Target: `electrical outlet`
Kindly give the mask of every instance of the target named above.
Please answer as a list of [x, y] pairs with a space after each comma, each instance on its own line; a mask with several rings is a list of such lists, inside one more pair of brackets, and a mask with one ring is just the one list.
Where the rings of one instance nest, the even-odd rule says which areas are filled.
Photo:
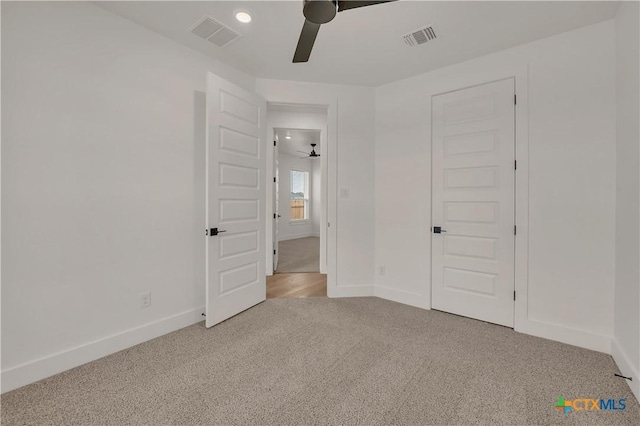
[[141, 301], [141, 309], [144, 308], [150, 307], [151, 305], [151, 292], [145, 292], [140, 295]]
[[379, 266], [378, 269], [378, 275], [383, 276], [385, 275], [386, 271], [386, 267], [384, 266]]

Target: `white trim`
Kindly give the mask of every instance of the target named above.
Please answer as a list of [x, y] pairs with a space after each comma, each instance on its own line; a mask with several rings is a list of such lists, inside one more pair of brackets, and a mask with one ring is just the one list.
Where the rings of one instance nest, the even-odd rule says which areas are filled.
[[358, 286], [354, 285], [352, 286], [347, 286], [327, 287], [327, 293], [328, 297], [332, 298], [351, 297], [373, 297], [375, 294], [374, 285], [366, 286]]
[[317, 237], [319, 235], [312, 233], [314, 232], [308, 231], [310, 232], [306, 232], [294, 234], [290, 234], [283, 236], [279, 236], [279, 241], [285, 241], [303, 238], [316, 236]]
[[311, 220], [309, 219], [291, 219], [293, 220], [289, 220], [289, 225], [297, 226], [298, 225], [307, 225], [311, 223]]
[[528, 66], [525, 65], [516, 69], [513, 73], [515, 80], [515, 92], [517, 100], [515, 114], [516, 125], [515, 130], [515, 157], [517, 163], [515, 193], [515, 222], [517, 229], [515, 240], [514, 274], [516, 297], [514, 309], [514, 330], [519, 331], [525, 326], [528, 320], [528, 271], [529, 213], [529, 140], [528, 119], [529, 115], [528, 106], [529, 95], [528, 90]]
[[[267, 97], [268, 105], [299, 107], [322, 107], [327, 109], [327, 129], [321, 129], [321, 143], [320, 147], [321, 163], [321, 201], [326, 208], [321, 208], [320, 234], [321, 242], [320, 265], [320, 271], [327, 274], [327, 285], [329, 298], [334, 293], [331, 289], [337, 288], [337, 158], [337, 123], [338, 103], [337, 98], [330, 96], [326, 97], [302, 94], [288, 93], [284, 99], [275, 99]], [[272, 184], [267, 187], [267, 210], [269, 214], [267, 218], [267, 229], [265, 241], [268, 248], [266, 274], [273, 275], [273, 258], [271, 254], [273, 249], [272, 224], [273, 211], [270, 211], [273, 198]], [[267, 149], [267, 181], [273, 181], [274, 155], [272, 149]], [[268, 131], [272, 136], [274, 131], [273, 127], [269, 126]], [[327, 245], [324, 251], [322, 245]], [[323, 233], [326, 238], [321, 238]], [[267, 140], [272, 140], [270, 136]]]
[[[329, 209], [328, 194], [329, 181], [328, 162], [329, 162], [328, 151], [329, 127], [327, 126], [321, 133], [321, 138], [320, 153], [321, 157], [320, 166], [320, 174], [321, 178], [320, 187], [320, 200], [321, 204], [320, 213], [320, 223], [317, 237], [320, 237], [320, 252], [319, 267], [322, 274], [327, 274], [327, 258], [329, 254], [328, 248], [329, 246], [327, 222]], [[330, 115], [327, 116], [327, 124], [332, 123], [333, 128], [337, 129], [337, 119], [335, 115], [337, 112], [337, 107], [333, 107], [333, 122], [330, 121]], [[337, 148], [337, 130], [336, 129], [330, 138], [334, 141], [332, 146], [336, 152]], [[337, 240], [335, 236], [333, 240], [335, 243], [332, 253], [336, 254]], [[334, 202], [334, 209], [337, 208]]]
[[611, 354], [611, 337], [586, 331], [563, 326], [529, 318], [517, 331], [522, 333], [544, 338], [608, 354]]
[[384, 299], [408, 305], [429, 310], [431, 309], [429, 304], [427, 304], [420, 294], [405, 291], [380, 285], [376, 285], [374, 291], [374, 296]]
[[638, 400], [640, 401], [640, 372], [630, 361], [631, 357], [621, 348], [616, 338], [614, 337], [611, 343], [611, 354], [615, 362], [619, 368], [623, 376], [632, 377], [632, 382], [622, 378], [618, 379], [624, 380], [628, 385]]
[[[517, 168], [516, 173], [515, 205], [517, 233], [515, 240], [514, 280], [517, 297], [514, 308], [514, 330], [521, 331], [526, 327], [528, 320], [528, 246], [529, 172], [528, 91], [528, 65], [518, 65], [506, 66], [500, 63], [500, 66], [489, 70], [480, 70], [473, 74], [462, 74], [458, 76], [447, 76], [447, 81], [438, 86], [437, 90], [427, 90], [426, 96], [428, 100], [436, 95], [505, 79], [510, 78], [515, 78], [515, 93], [517, 100], [515, 111], [515, 136]], [[431, 306], [431, 277], [429, 277], [428, 291], [425, 298], [428, 306]], [[431, 102], [425, 102], [428, 109], [425, 116], [431, 121]]]
[[56, 353], [15, 366], [6, 369], [1, 372], [1, 389], [2, 393], [18, 388], [117, 352], [144, 342], [202, 321], [205, 308], [203, 306], [136, 327]]

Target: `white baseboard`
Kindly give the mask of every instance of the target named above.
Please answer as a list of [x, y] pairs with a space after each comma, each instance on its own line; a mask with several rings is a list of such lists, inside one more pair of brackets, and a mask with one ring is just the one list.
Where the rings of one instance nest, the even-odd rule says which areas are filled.
[[[517, 322], [514, 329], [518, 332], [552, 340], [608, 354], [612, 354], [612, 340], [610, 336], [603, 335], [566, 327], [537, 320], [529, 319]], [[429, 301], [424, 297], [420, 295], [380, 285], [374, 286], [374, 296], [393, 301], [424, 309], [430, 309]]]
[[328, 287], [327, 289], [328, 293], [327, 296], [331, 298], [352, 297], [369, 297], [374, 296], [374, 286], [357, 286], [338, 286], [334, 288]]
[[608, 336], [562, 326], [537, 320], [528, 319], [515, 324], [515, 331], [560, 342], [608, 354], [611, 354], [611, 337]]
[[611, 347], [611, 354], [615, 362], [623, 375], [633, 379], [630, 381], [620, 378], [620, 380], [624, 380], [628, 384], [636, 398], [640, 401], [640, 375], [639, 366], [634, 366], [629, 355], [621, 347], [616, 338], [613, 337]]
[[0, 374], [1, 389], [2, 393], [24, 386], [103, 357], [201, 321], [204, 307], [200, 307], [146, 324], [60, 352], [31, 361], [3, 370]]
[[426, 297], [413, 293], [378, 285], [374, 287], [374, 295], [380, 298], [408, 305], [424, 309], [430, 309]]
[[311, 232], [306, 232], [302, 233], [296, 234], [283, 235], [279, 235], [278, 240], [279, 241], [284, 241], [302, 238], [317, 236]]

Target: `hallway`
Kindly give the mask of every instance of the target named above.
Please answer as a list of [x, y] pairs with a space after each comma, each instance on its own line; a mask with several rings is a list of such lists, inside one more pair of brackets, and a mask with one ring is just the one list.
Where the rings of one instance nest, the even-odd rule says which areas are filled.
[[279, 255], [279, 259], [276, 273], [311, 272], [320, 273], [319, 265], [320, 251], [320, 238], [316, 237], [306, 237], [281, 241], [278, 242]]
[[282, 273], [273, 275], [267, 277], [267, 299], [278, 298], [295, 298], [318, 297], [327, 297], [327, 275], [318, 273]]

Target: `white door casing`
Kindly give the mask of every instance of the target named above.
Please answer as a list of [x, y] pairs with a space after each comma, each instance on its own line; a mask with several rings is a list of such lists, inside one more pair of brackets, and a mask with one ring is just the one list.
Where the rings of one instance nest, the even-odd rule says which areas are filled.
[[[206, 264], [206, 326], [210, 327], [235, 315], [264, 300], [266, 296], [265, 251], [265, 191], [266, 145], [263, 139], [266, 134], [266, 102], [258, 96], [239, 87], [209, 72], [207, 82], [207, 106], [206, 217], [207, 221]], [[212, 236], [212, 228], [217, 228], [220, 233]]]
[[273, 254], [273, 270], [274, 274], [277, 269], [279, 261], [279, 219], [281, 216], [279, 212], [279, 148], [278, 144], [279, 142], [277, 134], [274, 134], [274, 142], [273, 153], [274, 157], [273, 190], [274, 197], [273, 198]]
[[[432, 308], [510, 327], [514, 325], [515, 153], [515, 131], [514, 78], [503, 80], [438, 95], [432, 97], [432, 238]], [[443, 233], [435, 233], [435, 227], [442, 227]]]

